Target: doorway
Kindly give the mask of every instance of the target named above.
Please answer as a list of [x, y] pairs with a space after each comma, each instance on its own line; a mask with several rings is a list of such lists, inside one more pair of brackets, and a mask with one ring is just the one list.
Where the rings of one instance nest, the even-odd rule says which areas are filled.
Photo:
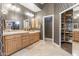
[[[73, 19], [74, 15], [74, 12], [73, 14], [74, 10], [73, 8], [79, 5], [79, 4], [75, 4], [75, 5], [65, 10], [60, 13], [59, 12], [60, 18], [60, 28], [59, 33], [60, 31], [59, 36], [60, 40], [59, 41], [61, 49], [62, 48], [73, 55], [74, 54], [73, 49], [74, 51], [73, 46], [74, 48], [73, 41], [73, 37], [74, 39], [73, 32], [74, 34], [73, 29], [74, 31], [73, 27], [73, 22], [74, 18]], [[70, 12], [70, 14], [67, 13]], [[76, 26], [74, 26], [74, 27], [78, 27]], [[70, 15], [71, 14], [73, 15]]]
[[46, 40], [52, 41], [53, 44], [54, 40], [54, 15], [47, 15], [49, 16], [44, 16], [43, 19], [43, 38], [44, 42]]

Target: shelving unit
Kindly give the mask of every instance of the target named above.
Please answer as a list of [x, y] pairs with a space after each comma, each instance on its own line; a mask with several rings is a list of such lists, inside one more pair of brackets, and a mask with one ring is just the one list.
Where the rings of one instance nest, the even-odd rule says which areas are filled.
[[71, 39], [72, 37], [72, 24], [73, 14], [73, 10], [70, 10], [66, 12], [61, 15], [61, 19], [62, 17], [61, 22], [61, 42], [66, 42], [73, 43], [69, 41], [73, 39]]
[[70, 10], [62, 14], [61, 15], [61, 47], [68, 52], [72, 54], [72, 26], [73, 14], [73, 10], [74, 9]]

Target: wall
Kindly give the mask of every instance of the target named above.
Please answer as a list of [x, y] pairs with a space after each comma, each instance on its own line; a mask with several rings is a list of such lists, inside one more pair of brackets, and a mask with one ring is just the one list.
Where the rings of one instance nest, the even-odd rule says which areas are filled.
[[3, 30], [2, 28], [4, 28], [2, 26], [3, 22], [2, 24], [3, 20], [3, 19], [1, 15], [0, 16], [0, 56], [3, 55], [2, 45], [3, 47], [2, 42], [3, 44], [2, 40]]
[[[3, 23], [3, 19], [1, 14], [1, 10], [0, 13], [0, 56], [4, 55], [3, 54], [2, 45], [3, 42], [2, 41], [3, 29], [2, 30], [3, 26], [2, 28]], [[1, 6], [3, 5], [0, 4], [0, 10], [2, 7]]]
[[54, 4], [52, 3], [48, 4], [50, 3], [48, 3], [43, 6], [44, 8], [42, 10], [42, 11], [35, 13], [35, 19], [40, 20], [41, 27], [40, 31], [41, 29], [41, 39], [43, 39], [43, 36], [42, 38], [43, 35], [42, 36], [43, 33], [42, 27], [43, 21], [42, 23], [43, 19], [43, 16], [52, 15], [54, 15]]
[[41, 22], [41, 40], [43, 38], [42, 35], [43, 31], [42, 33], [42, 24], [43, 16], [50, 15], [54, 15], [54, 40], [58, 45], [59, 43], [59, 13], [72, 6], [73, 5], [75, 4], [73, 3], [49, 3], [51, 4], [46, 4], [42, 10], [43, 11], [41, 11], [37, 13], [36, 14], [36, 19], [40, 20]]
[[54, 13], [55, 17], [53, 18], [55, 18], [54, 31], [55, 34], [54, 37], [56, 43], [59, 44], [59, 22], [60, 18], [59, 17], [59, 13], [72, 6], [73, 5], [75, 4], [73, 3], [57, 3], [59, 4], [54, 4], [55, 8], [54, 9]]

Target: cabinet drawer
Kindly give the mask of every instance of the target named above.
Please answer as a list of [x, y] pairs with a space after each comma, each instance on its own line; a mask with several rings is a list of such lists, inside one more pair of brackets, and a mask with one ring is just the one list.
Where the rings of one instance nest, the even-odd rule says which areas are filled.
[[22, 39], [29, 39], [29, 37], [22, 37]]
[[33, 35], [38, 36], [40, 35], [40, 33], [36, 33]]
[[25, 39], [27, 40], [22, 40], [22, 47], [25, 47], [29, 45], [30, 44], [29, 41], [30, 43], [29, 39]]
[[22, 36], [19, 34], [16, 35], [14, 35], [15, 38], [20, 37]]
[[34, 35], [30, 35], [29, 39], [34, 39], [35, 38]]
[[14, 38], [13, 34], [12, 36], [10, 35], [11, 36], [7, 36], [3, 37], [6, 39], [10, 39]]
[[79, 32], [78, 34], [76, 33], [73, 35], [78, 36], [79, 36]]
[[75, 41], [79, 41], [79, 38], [75, 38], [74, 42]]
[[5, 39], [10, 39], [18, 37], [21, 37], [21, 35], [10, 35], [8, 36], [4, 36]]
[[23, 33], [22, 36], [23, 37], [29, 36], [29, 34], [27, 33]]
[[75, 36], [75, 38], [79, 38], [79, 36]]
[[79, 32], [74, 32], [74, 34], [79, 35]]

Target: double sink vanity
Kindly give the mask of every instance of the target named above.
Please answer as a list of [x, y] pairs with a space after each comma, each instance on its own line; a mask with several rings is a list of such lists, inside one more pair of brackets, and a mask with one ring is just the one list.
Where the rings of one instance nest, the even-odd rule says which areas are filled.
[[16, 52], [17, 51], [22, 49], [40, 40], [40, 31], [39, 30], [27, 31], [21, 30], [17, 30], [15, 31], [7, 31], [9, 32], [4, 31], [3, 34], [3, 44], [4, 42], [3, 46], [4, 45], [3, 49], [4, 53], [4, 55], [10, 55]]

